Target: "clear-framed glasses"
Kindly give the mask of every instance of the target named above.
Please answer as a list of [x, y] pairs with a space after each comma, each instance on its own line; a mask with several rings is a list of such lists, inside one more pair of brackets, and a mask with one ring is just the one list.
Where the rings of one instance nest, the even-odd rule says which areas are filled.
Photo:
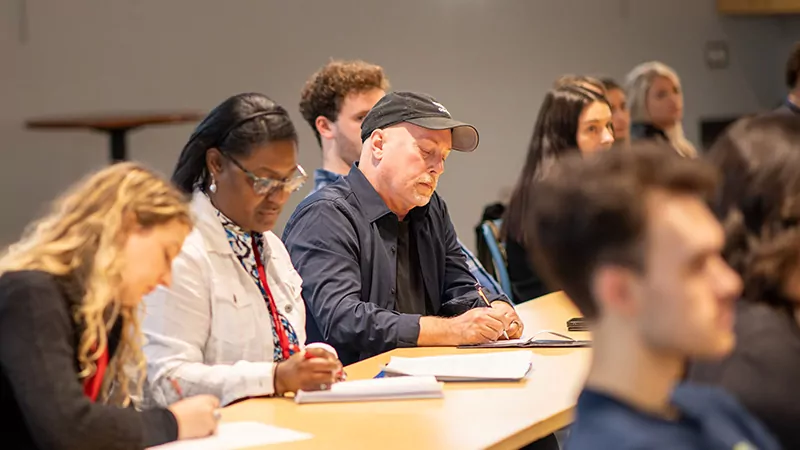
[[292, 193], [300, 189], [308, 179], [307, 174], [300, 164], [296, 165], [296, 175], [282, 180], [265, 177], [261, 177], [257, 176], [245, 168], [234, 158], [225, 152], [220, 152], [232, 162], [252, 180], [254, 192], [258, 195], [267, 195], [279, 189], [287, 193]]

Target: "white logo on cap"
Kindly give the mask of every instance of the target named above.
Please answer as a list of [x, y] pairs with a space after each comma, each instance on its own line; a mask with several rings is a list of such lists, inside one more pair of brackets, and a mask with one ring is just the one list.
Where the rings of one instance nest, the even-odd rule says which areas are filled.
[[433, 104], [437, 106], [439, 111], [445, 113], [445, 114], [450, 115], [449, 111], [445, 108], [442, 104], [435, 101], [432, 101]]

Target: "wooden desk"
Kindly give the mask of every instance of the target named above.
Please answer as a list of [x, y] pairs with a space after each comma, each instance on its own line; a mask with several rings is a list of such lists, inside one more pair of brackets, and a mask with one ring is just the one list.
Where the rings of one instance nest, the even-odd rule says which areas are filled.
[[127, 146], [126, 139], [128, 131], [149, 125], [182, 124], [182, 123], [195, 122], [203, 118], [204, 114], [196, 112], [172, 112], [170, 113], [144, 113], [110, 114], [79, 116], [41, 118], [26, 121], [26, 127], [30, 129], [89, 129], [104, 132], [109, 135], [109, 151], [111, 162], [123, 161], [127, 159]]
[[[573, 409], [589, 365], [591, 350], [587, 348], [572, 349], [534, 349], [534, 368], [529, 380], [517, 383], [446, 383], [445, 399], [376, 402], [297, 405], [290, 399], [252, 399], [223, 409], [223, 422], [252, 420], [314, 434], [313, 439], [263, 448], [274, 449], [414, 449], [516, 449], [562, 428], [571, 422]], [[566, 321], [580, 314], [563, 294], [556, 293], [516, 306], [527, 330], [549, 329], [566, 333]], [[424, 356], [501, 350], [462, 350], [449, 347], [398, 349], [346, 367], [349, 379], [366, 379], [375, 376], [391, 356]], [[588, 339], [588, 333], [569, 333], [577, 339]]]

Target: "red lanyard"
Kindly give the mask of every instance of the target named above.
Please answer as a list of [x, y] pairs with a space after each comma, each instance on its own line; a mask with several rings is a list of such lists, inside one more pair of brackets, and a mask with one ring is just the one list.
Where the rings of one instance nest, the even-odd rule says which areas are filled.
[[291, 355], [288, 335], [283, 325], [267, 281], [265, 270], [260, 253], [258, 249], [258, 244], [255, 235], [252, 236], [252, 246], [259, 278], [267, 296], [270, 307], [269, 309], [271, 314], [274, 328], [278, 336], [282, 353], [284, 359], [288, 359]]
[[96, 372], [91, 376], [86, 378], [83, 383], [84, 387], [84, 394], [93, 402], [95, 402], [100, 392], [104, 376], [108, 363], [108, 344], [96, 363]]

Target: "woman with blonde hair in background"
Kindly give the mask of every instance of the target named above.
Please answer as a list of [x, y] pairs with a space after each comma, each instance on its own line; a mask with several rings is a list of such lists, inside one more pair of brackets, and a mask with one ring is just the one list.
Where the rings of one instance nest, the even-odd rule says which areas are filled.
[[118, 164], [90, 176], [57, 201], [51, 213], [30, 227], [20, 241], [10, 247], [0, 259], [0, 408], [4, 422], [4, 441], [16, 448], [81, 449], [139, 449], [179, 439], [206, 436], [215, 432], [219, 401], [211, 396], [199, 396], [174, 403], [168, 408], [138, 411], [131, 400], [140, 396], [146, 367], [141, 347], [141, 335], [138, 315], [141, 298], [159, 284], [170, 284], [171, 265], [192, 225], [186, 198], [163, 179], [136, 164]]
[[697, 150], [685, 137], [681, 121], [683, 117], [683, 95], [679, 77], [674, 70], [662, 63], [655, 61], [639, 64], [627, 75], [625, 84], [632, 123], [630, 140], [647, 139], [665, 140], [681, 155], [685, 157], [697, 157]]

